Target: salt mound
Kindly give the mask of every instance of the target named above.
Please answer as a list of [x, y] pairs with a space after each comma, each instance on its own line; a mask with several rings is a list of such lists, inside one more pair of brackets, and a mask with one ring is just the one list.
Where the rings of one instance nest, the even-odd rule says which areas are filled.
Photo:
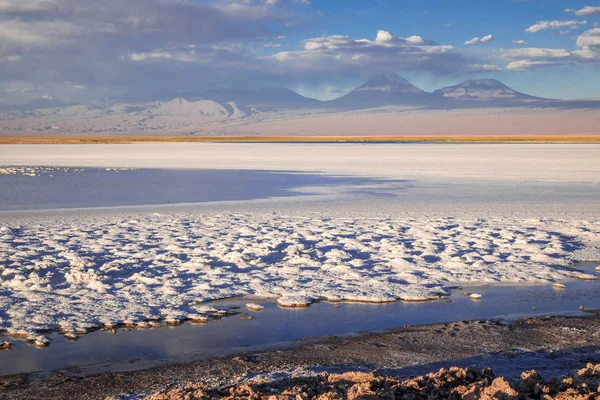
[[249, 303], [245, 305], [248, 310], [256, 311], [260, 311], [264, 309], [264, 306], [257, 304], [253, 303]]
[[309, 296], [303, 296], [297, 295], [295, 296], [287, 296], [281, 297], [277, 300], [277, 304], [282, 307], [291, 308], [298, 308], [307, 307], [315, 300]]

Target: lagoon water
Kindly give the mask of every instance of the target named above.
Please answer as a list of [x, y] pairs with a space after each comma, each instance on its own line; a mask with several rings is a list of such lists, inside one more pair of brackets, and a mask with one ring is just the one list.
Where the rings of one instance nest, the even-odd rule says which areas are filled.
[[[296, 189], [306, 187], [318, 188], [351, 186], [360, 188], [373, 181], [367, 178], [319, 175], [314, 173], [283, 172], [252, 170], [188, 170], [166, 169], [132, 169], [66, 168], [33, 168], [35, 176], [21, 173], [0, 175], [0, 211], [47, 210], [60, 209], [160, 205], [261, 199], [303, 195]], [[409, 181], [392, 181], [378, 180], [377, 185], [387, 184], [396, 191], [409, 186]]]

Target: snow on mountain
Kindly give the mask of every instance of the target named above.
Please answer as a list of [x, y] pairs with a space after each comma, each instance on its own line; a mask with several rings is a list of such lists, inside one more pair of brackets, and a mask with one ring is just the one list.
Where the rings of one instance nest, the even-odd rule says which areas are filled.
[[216, 102], [210, 100], [188, 101], [183, 98], [177, 98], [167, 102], [158, 104], [157, 108], [152, 110], [153, 115], [161, 116], [198, 117], [203, 117], [208, 120], [223, 120], [229, 117], [230, 113], [224, 106]]

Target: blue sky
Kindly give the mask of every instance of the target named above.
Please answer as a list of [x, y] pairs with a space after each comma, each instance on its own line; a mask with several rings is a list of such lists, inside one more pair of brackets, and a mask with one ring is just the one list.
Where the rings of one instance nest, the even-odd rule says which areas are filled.
[[[522, 1], [500, 0], [481, 1], [471, 0], [370, 1], [352, 0], [342, 1], [326, 0], [314, 0], [311, 5], [314, 11], [321, 14], [320, 18], [315, 18], [312, 26], [307, 30], [310, 35], [317, 36], [333, 34], [345, 34], [355, 38], [372, 37], [377, 30], [382, 29], [402, 37], [417, 35], [454, 46], [461, 51], [483, 60], [489, 60], [497, 50], [519, 47], [574, 49], [577, 38], [583, 31], [600, 26], [600, 16], [577, 16], [564, 10], [568, 8], [579, 10], [587, 6], [600, 5], [584, 1], [571, 0], [567, 1], [553, 0]], [[522, 91], [540, 96], [565, 98], [600, 97], [600, 66], [591, 64], [559, 66], [529, 71], [499, 71], [475, 75], [494, 77]], [[435, 76], [410, 72], [397, 71], [425, 90], [432, 91], [440, 87], [462, 81], [463, 76]], [[524, 30], [540, 21], [555, 21], [587, 21], [587, 25], [574, 29], [554, 29], [531, 33]], [[493, 34], [493, 41], [478, 46], [464, 45], [468, 39]], [[330, 97], [310, 88], [300, 87], [299, 91], [321, 97]], [[286, 45], [296, 46], [303, 34], [291, 36]], [[519, 46], [512, 43], [519, 40], [526, 40], [526, 45]], [[491, 60], [502, 66], [501, 60]]]
[[588, 1], [530, 0], [424, 0], [414, 1], [380, 0], [161, 0], [130, 1], [123, 0], [0, 0], [0, 103], [20, 103], [51, 93], [72, 102], [123, 96], [146, 98], [154, 94], [222, 86], [285, 86], [308, 96], [324, 99], [340, 96], [378, 72], [396, 72], [429, 92], [471, 78], [494, 77], [522, 92], [552, 98], [575, 98], [600, 97], [600, 4]]

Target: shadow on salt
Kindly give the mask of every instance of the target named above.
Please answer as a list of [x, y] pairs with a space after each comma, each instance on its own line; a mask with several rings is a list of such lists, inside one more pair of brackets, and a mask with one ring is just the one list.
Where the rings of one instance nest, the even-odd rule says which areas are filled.
[[25, 174], [0, 174], [0, 187], [5, 188], [0, 195], [0, 211], [21, 211], [134, 206], [142, 206], [251, 200], [279, 197], [301, 196], [320, 194], [324, 191], [347, 190], [349, 194], [354, 190], [359, 194], [376, 196], [381, 195], [390, 196], [385, 190], [402, 190], [412, 186], [409, 180], [385, 180], [356, 177], [333, 176], [293, 171], [230, 170], [116, 169], [50, 167], [30, 167], [33, 172]]
[[[532, 286], [516, 285], [454, 287], [446, 300], [431, 302], [402, 302], [378, 304], [318, 302], [306, 308], [281, 308], [273, 301], [236, 298], [210, 302], [217, 308], [239, 313], [229, 317], [212, 320], [206, 324], [185, 323], [179, 327], [152, 329], [134, 329], [118, 328], [112, 332], [96, 331], [83, 336], [75, 342], [68, 341], [62, 334], [51, 334], [51, 346], [40, 350], [21, 341], [12, 340], [13, 349], [0, 352], [0, 376], [28, 372], [62, 370], [66, 373], [84, 373], [131, 370], [237, 353], [243, 351], [290, 346], [300, 340], [312, 340], [333, 335], [350, 335], [362, 332], [383, 330], [407, 325], [426, 324], [465, 320], [500, 319], [514, 319], [537, 315], [584, 315], [580, 308], [587, 310], [600, 308], [600, 281], [565, 281], [565, 289], [558, 289], [549, 284]], [[584, 262], [577, 265], [577, 269], [591, 274], [600, 275], [595, 269], [597, 262]], [[482, 297], [476, 300], [464, 295], [464, 291], [479, 293]], [[265, 307], [255, 312], [245, 308], [248, 303]]]

